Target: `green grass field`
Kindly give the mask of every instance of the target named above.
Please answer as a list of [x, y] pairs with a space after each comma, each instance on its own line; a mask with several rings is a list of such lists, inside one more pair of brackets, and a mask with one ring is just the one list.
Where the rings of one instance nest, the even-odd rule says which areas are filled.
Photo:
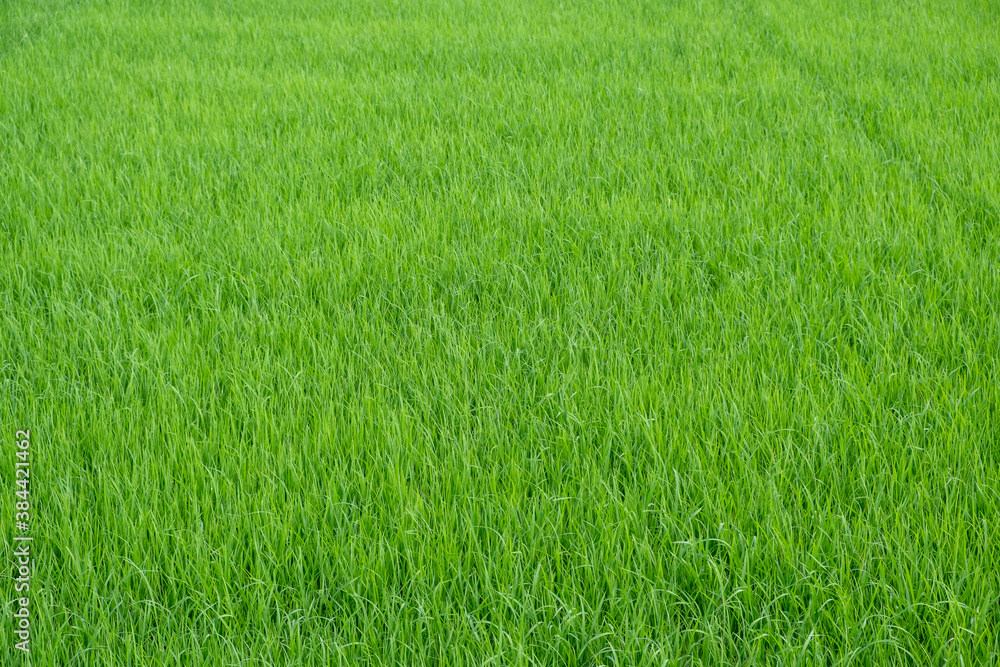
[[[416, 2], [0, 0], [0, 549], [5, 565], [0, 624], [2, 665], [988, 665], [1000, 660], [1000, 11], [996, 0], [833, 1]], [[14, 648], [15, 432], [31, 429], [31, 656]]]

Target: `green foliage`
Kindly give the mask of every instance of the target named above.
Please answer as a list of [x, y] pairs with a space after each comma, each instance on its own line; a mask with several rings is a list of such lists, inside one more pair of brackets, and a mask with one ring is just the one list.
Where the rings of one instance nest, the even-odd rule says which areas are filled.
[[[35, 564], [33, 665], [352, 665], [991, 664], [1000, 659], [1000, 367], [1000, 58], [996, 2], [777, 0], [662, 2], [168, 2], [5, 0], [0, 18], [0, 533], [13, 534], [13, 430], [32, 429]], [[13, 627], [13, 586], [3, 586], [2, 633]]]

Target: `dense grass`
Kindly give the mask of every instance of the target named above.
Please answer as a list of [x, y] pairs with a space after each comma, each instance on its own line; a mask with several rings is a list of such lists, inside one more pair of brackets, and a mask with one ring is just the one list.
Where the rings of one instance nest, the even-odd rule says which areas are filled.
[[[1000, 8], [990, 0], [890, 2], [772, 0], [668, 2], [121, 2], [1, 1], [0, 8], [0, 528], [11, 561], [14, 429], [31, 428], [33, 447], [35, 665], [414, 664], [466, 665], [853, 664], [990, 664], [1000, 659], [1000, 366]], [[13, 591], [6, 581], [0, 631], [10, 636]], [[24, 662], [5, 644], [3, 664]]]

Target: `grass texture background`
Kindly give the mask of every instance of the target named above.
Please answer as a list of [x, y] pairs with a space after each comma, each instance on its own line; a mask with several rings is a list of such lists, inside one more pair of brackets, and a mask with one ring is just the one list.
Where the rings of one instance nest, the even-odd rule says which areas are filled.
[[[12, 562], [14, 430], [32, 429], [33, 665], [775, 665], [990, 664], [1000, 659], [1000, 367], [1000, 7], [993, 0], [500, 2], [110, 1], [0, 0], [0, 528], [5, 562]], [[6, 581], [0, 629], [13, 632], [13, 584]], [[26, 663], [4, 644], [3, 664]]]

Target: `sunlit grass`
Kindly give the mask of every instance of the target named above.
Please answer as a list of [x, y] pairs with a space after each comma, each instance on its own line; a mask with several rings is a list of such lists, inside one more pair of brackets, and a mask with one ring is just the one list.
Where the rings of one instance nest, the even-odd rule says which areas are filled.
[[[33, 665], [420, 664], [459, 665], [994, 664], [1000, 651], [1000, 496], [998, 490], [1000, 303], [1000, 13], [995, 2], [793, 2], [785, 0], [590, 3], [80, 2], [0, 1], [0, 423], [3, 437], [0, 530], [13, 534], [13, 431], [32, 429], [35, 565]], [[0, 633], [12, 629], [11, 585], [6, 586]]]

